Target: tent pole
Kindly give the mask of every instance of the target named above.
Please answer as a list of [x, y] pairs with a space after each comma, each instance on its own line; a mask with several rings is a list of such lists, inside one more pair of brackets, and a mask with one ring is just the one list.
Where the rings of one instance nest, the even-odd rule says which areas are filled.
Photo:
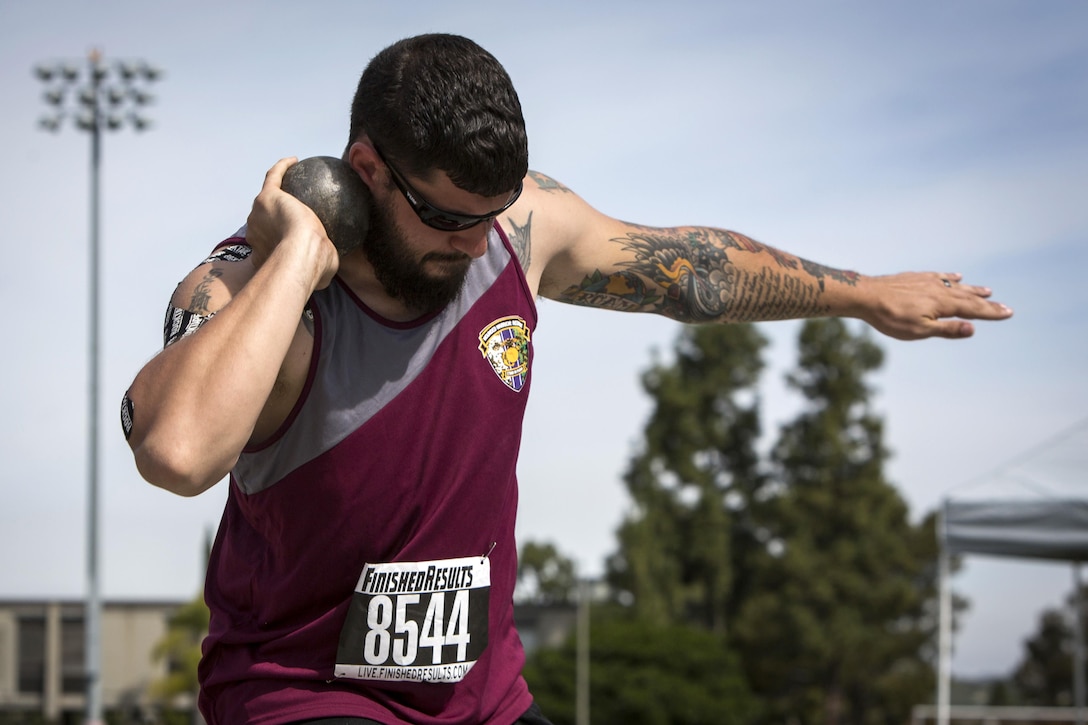
[[946, 544], [947, 540], [945, 527], [947, 511], [947, 500], [938, 521], [939, 555], [938, 566], [939, 602], [937, 718], [937, 725], [949, 725], [950, 703], [952, 606], [949, 578], [950, 572], [949, 557]]
[[1077, 725], [1085, 725], [1085, 636], [1083, 622], [1083, 590], [1081, 576], [1081, 562], [1077, 561], [1073, 563], [1074, 594], [1072, 598], [1075, 640], [1073, 671], [1074, 675], [1073, 691]]

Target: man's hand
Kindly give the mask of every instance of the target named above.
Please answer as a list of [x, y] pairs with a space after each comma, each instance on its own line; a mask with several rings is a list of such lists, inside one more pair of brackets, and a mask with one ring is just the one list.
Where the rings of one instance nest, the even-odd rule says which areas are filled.
[[950, 274], [909, 272], [892, 275], [864, 278], [859, 287], [863, 286], [865, 305], [857, 315], [883, 334], [902, 340], [913, 340], [931, 337], [966, 338], [974, 335], [974, 325], [966, 320], [1002, 320], [1012, 316], [1013, 311], [1003, 304], [988, 300], [992, 291], [986, 287], [961, 284], [962, 274]]
[[281, 189], [283, 175], [298, 159], [290, 157], [278, 161], [266, 174], [262, 189], [255, 199], [247, 223], [246, 239], [254, 251], [251, 258], [255, 266], [259, 268], [280, 245], [290, 243], [317, 245], [318, 268], [316, 272], [314, 289], [321, 289], [327, 286], [338, 271], [339, 255], [316, 214], [308, 206]]

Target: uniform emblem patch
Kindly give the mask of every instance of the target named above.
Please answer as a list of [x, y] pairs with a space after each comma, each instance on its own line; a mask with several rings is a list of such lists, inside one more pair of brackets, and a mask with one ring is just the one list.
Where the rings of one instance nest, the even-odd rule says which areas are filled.
[[519, 316], [507, 316], [494, 321], [483, 329], [479, 335], [480, 342], [479, 349], [501, 381], [515, 392], [520, 392], [528, 381], [529, 367], [530, 363], [529, 354], [530, 330], [524, 319]]

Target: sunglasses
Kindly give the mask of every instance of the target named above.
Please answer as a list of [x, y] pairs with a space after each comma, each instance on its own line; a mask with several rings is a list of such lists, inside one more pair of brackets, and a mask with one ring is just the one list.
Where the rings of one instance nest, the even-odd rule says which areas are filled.
[[507, 203], [500, 208], [483, 215], [473, 215], [451, 212], [435, 206], [426, 201], [388, 161], [376, 143], [372, 145], [381, 160], [389, 169], [395, 185], [404, 196], [414, 212], [425, 225], [443, 231], [463, 231], [483, 222], [489, 222], [512, 206], [518, 200], [523, 188], [523, 183], [519, 182]]

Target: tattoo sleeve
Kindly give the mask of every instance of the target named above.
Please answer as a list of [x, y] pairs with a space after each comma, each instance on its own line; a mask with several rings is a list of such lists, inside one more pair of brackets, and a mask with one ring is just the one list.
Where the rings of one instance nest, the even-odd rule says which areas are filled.
[[[699, 323], [715, 321], [732, 322], [787, 319], [819, 316], [827, 313], [830, 307], [822, 301], [827, 278], [851, 285], [856, 283], [858, 275], [809, 262], [764, 245], [735, 232], [699, 227], [658, 229], [633, 226], [627, 236], [611, 240], [622, 245], [630, 258], [621, 264], [619, 270], [606, 274], [597, 270], [563, 292], [558, 299], [570, 303], [608, 309], [659, 313], [683, 322]], [[766, 262], [761, 266], [738, 267], [730, 258], [736, 251], [765, 255]]]

